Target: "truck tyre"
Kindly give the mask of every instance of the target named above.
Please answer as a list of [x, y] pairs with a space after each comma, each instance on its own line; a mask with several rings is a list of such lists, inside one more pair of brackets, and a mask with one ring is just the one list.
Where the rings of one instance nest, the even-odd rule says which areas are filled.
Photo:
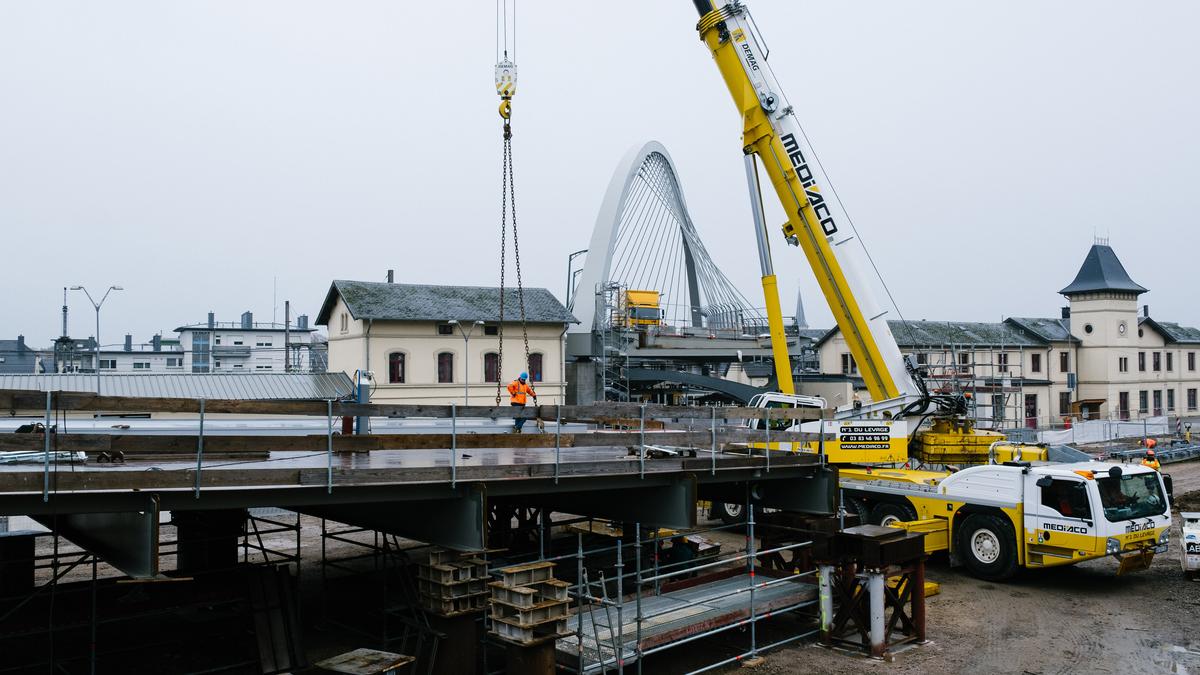
[[864, 500], [854, 497], [850, 497], [845, 500], [844, 507], [848, 515], [853, 515], [857, 517], [859, 525], [870, 524], [870, 510]]
[[974, 576], [989, 581], [999, 581], [1011, 577], [1017, 569], [1017, 558], [1016, 539], [1012, 526], [1005, 520], [995, 515], [983, 514], [970, 514], [957, 528], [957, 547], [958, 557]]
[[741, 504], [717, 502], [713, 502], [712, 515], [720, 520], [727, 525], [731, 525], [743, 522], [745, 519], [745, 506]]
[[909, 521], [917, 520], [917, 512], [908, 504], [902, 504], [883, 502], [879, 502], [871, 509], [869, 523], [877, 525], [887, 526], [894, 522]]

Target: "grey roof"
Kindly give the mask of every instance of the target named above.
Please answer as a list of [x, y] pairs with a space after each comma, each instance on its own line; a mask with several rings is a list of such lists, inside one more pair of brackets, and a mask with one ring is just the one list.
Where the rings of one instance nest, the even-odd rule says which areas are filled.
[[1167, 343], [1200, 344], [1200, 329], [1190, 327], [1182, 326], [1177, 323], [1158, 321], [1148, 317], [1143, 317], [1138, 324], [1143, 324], [1148, 323], [1157, 329], [1166, 339]]
[[[950, 321], [932, 321], [926, 320], [912, 321], [890, 320], [888, 324], [899, 346], [903, 348], [913, 348], [958, 345], [1020, 347], [1044, 346], [1044, 341], [1008, 323], [993, 323]], [[817, 342], [818, 346], [834, 336], [839, 329], [835, 326]]]
[[825, 337], [825, 335], [829, 333], [829, 329], [819, 328], [820, 329], [808, 328], [797, 329], [798, 335], [803, 338], [807, 338], [814, 341], [818, 341]]
[[1141, 294], [1149, 290], [1134, 282], [1129, 276], [1111, 247], [1103, 244], [1093, 244], [1073, 282], [1059, 292], [1068, 296], [1079, 293], [1099, 291], [1117, 291]]
[[[409, 284], [336, 280], [332, 284], [316, 320], [316, 325], [328, 325], [331, 312], [338, 296], [342, 298], [354, 319], [414, 321], [499, 321], [500, 288]], [[548, 290], [541, 288], [525, 288], [524, 292], [526, 322], [551, 324], [579, 323]], [[519, 321], [518, 291], [514, 288], [505, 288], [505, 321]]]
[[1032, 333], [1039, 338], [1047, 342], [1079, 342], [1079, 340], [1070, 333], [1068, 321], [1064, 319], [1009, 317], [1006, 321]]
[[16, 340], [0, 340], [0, 357], [4, 358], [0, 365], [0, 373], [35, 373], [37, 354], [35, 350], [29, 348], [27, 344], [23, 344]]
[[[351, 395], [354, 389], [353, 383], [344, 372], [314, 374], [298, 373], [256, 374], [251, 373], [187, 374], [101, 374], [101, 391], [103, 395], [134, 397], [160, 397], [169, 398], [255, 400], [290, 400], [339, 399]], [[0, 390], [19, 390], [93, 392], [96, 388], [96, 376], [92, 374], [32, 374], [28, 375], [0, 375]]]

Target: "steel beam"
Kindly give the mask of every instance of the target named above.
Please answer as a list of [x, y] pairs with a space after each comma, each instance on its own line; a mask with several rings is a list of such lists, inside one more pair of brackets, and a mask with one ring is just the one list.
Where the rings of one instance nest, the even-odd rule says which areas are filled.
[[157, 497], [144, 495], [139, 498], [145, 508], [140, 511], [85, 513], [62, 513], [54, 515], [33, 515], [35, 520], [73, 543], [94, 554], [132, 578], [143, 579], [158, 576], [159, 528], [159, 505]]
[[485, 497], [482, 486], [471, 486], [458, 497], [446, 499], [305, 506], [297, 509], [302, 513], [458, 550], [477, 551], [485, 548]]
[[688, 478], [680, 478], [665, 485], [634, 487], [617, 490], [596, 490], [533, 496], [531, 501], [552, 511], [632, 523], [638, 522], [645, 526], [684, 529], [696, 527], [696, 482]]
[[835, 515], [837, 511], [838, 483], [836, 467], [807, 468], [804, 475], [774, 476], [769, 479], [762, 475], [749, 480], [734, 482], [706, 483], [701, 486], [699, 495], [701, 499], [719, 502], [738, 504], [744, 503], [748, 484], [752, 503], [759, 506], [779, 509], [790, 512], [821, 516]]

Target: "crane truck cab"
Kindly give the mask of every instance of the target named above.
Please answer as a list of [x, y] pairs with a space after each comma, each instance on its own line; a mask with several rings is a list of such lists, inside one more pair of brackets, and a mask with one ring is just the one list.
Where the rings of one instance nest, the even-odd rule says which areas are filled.
[[842, 470], [841, 479], [848, 510], [859, 513], [865, 520], [926, 534], [926, 552], [948, 551], [952, 564], [961, 564], [980, 579], [1001, 580], [1010, 577], [1018, 569], [1060, 566], [1112, 555], [1121, 561], [1118, 574], [1146, 568], [1155, 554], [1167, 551], [1171, 519], [1166, 486], [1160, 473], [1146, 467], [1092, 461], [1075, 463], [1035, 465], [1027, 461], [967, 467], [954, 473], [869, 469]]

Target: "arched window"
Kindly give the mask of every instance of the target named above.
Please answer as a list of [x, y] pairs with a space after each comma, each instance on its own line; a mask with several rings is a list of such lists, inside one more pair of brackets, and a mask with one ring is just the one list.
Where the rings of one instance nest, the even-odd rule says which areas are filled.
[[499, 382], [500, 378], [499, 367], [499, 355], [494, 352], [484, 353], [484, 382]]
[[543, 355], [540, 353], [533, 353], [529, 355], [528, 369], [530, 382], [543, 382]]
[[454, 381], [453, 376], [453, 354], [449, 352], [442, 352], [437, 354], [437, 375], [439, 383], [451, 383]]
[[405, 383], [405, 354], [401, 352], [394, 352], [388, 355], [388, 383]]

